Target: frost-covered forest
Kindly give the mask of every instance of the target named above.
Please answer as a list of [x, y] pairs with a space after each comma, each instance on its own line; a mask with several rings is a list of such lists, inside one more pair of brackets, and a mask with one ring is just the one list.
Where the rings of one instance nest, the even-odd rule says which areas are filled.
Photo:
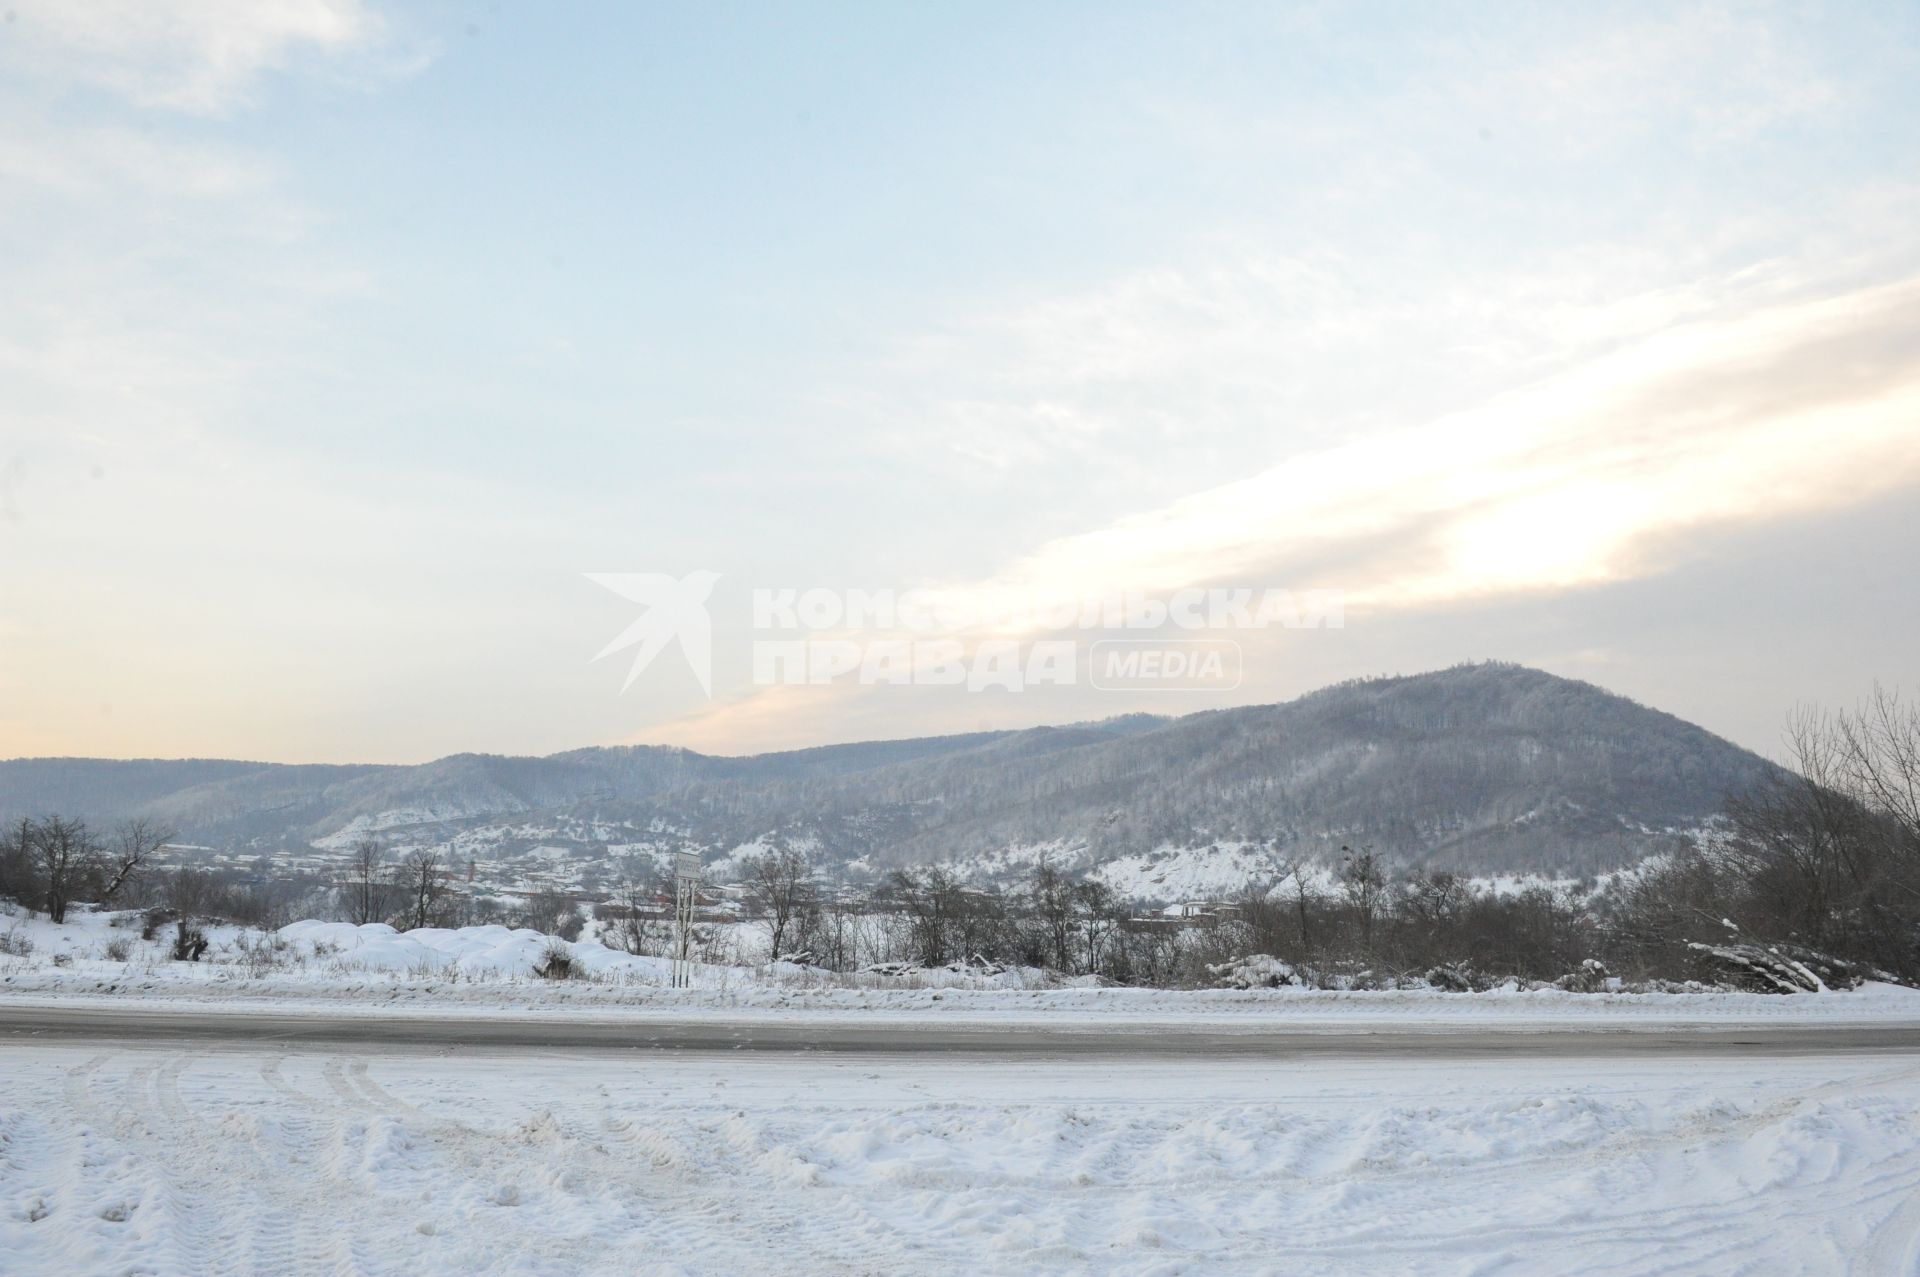
[[414, 767], [295, 767], [237, 763], [28, 760], [0, 763], [0, 814], [61, 812], [102, 826], [145, 816], [200, 847], [291, 853], [344, 848], [366, 833], [402, 848], [559, 846], [587, 863], [632, 847], [720, 856], [754, 842], [800, 848], [824, 870], [857, 862], [878, 871], [993, 858], [1044, 845], [1088, 868], [1119, 857], [1226, 842], [1257, 843], [1284, 859], [1336, 860], [1343, 846], [1369, 846], [1393, 862], [1466, 871], [1588, 876], [1670, 850], [1775, 770], [1768, 762], [1701, 729], [1593, 686], [1518, 666], [1491, 664], [1338, 685], [1290, 702], [1165, 719], [1135, 716], [1075, 726], [842, 746], [733, 759], [651, 747], [582, 750], [540, 759], [461, 755]]

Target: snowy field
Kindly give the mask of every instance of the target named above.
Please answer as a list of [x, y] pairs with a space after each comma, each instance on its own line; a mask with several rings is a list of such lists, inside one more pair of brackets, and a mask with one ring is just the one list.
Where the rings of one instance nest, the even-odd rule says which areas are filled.
[[1920, 1228], [1920, 1058], [1571, 1062], [1059, 1062], [651, 1053], [444, 1055], [431, 1052], [12, 1045], [0, 1052], [0, 1268], [10, 1274], [384, 1274], [1129, 1272], [1134, 1273], [1913, 1273]]
[[[1887, 986], [1795, 997], [1729, 993], [1162, 991], [1072, 987], [1033, 973], [852, 980], [778, 968], [706, 967], [692, 990], [666, 989], [661, 961], [575, 945], [598, 979], [550, 981], [531, 974], [548, 938], [494, 927], [417, 933], [300, 923], [275, 937], [221, 930], [207, 962], [166, 962], [150, 941], [104, 956], [126, 929], [84, 913], [65, 926], [10, 919], [31, 949], [0, 960], [0, 1275], [42, 1275], [746, 1273], [1887, 1273], [1920, 1273], [1920, 1050], [1738, 1054], [1687, 1033], [1668, 1054], [1587, 1054], [1587, 1031], [1907, 1029], [1920, 1025], [1920, 993]], [[924, 1044], [938, 1028], [1213, 1035], [1287, 1029], [1366, 1036], [1391, 1028], [1503, 1041], [1487, 1056], [1430, 1052], [1423, 1038], [1402, 1053], [1106, 1054], [892, 1051], [633, 1049], [621, 1041], [558, 1051], [546, 1025], [588, 1019], [637, 1029], [672, 1018], [729, 1028], [800, 1025], [808, 1040], [851, 1022]], [[504, 1019], [535, 1026], [535, 1045], [305, 1045], [276, 1035], [349, 1012], [355, 1022]], [[53, 1015], [81, 1007], [225, 1021], [225, 1040], [143, 1040], [129, 1028], [92, 1040], [46, 1032]], [[1534, 1031], [1558, 1031], [1557, 1053], [1526, 1048]]]

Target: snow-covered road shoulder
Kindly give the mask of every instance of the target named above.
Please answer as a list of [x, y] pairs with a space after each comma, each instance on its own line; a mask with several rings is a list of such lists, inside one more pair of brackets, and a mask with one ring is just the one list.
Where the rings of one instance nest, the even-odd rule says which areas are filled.
[[989, 974], [924, 971], [905, 976], [839, 974], [793, 966], [699, 966], [691, 989], [669, 988], [666, 961], [583, 942], [567, 947], [581, 978], [551, 979], [535, 974], [555, 938], [499, 926], [395, 932], [390, 926], [303, 922], [266, 935], [218, 928], [203, 962], [169, 961], [163, 939], [144, 940], [109, 915], [80, 913], [62, 927], [11, 920], [30, 951], [0, 958], [0, 998], [17, 1005], [87, 1005], [113, 1001], [192, 1008], [230, 1007], [294, 1014], [592, 1015], [602, 1017], [834, 1015], [945, 1021], [1236, 1024], [1280, 1022], [1300, 1029], [1412, 1025], [1525, 1028], [1846, 1025], [1920, 1025], [1920, 991], [1882, 983], [1820, 994], [1772, 995], [1717, 990], [1577, 993], [1548, 988], [1452, 993], [1435, 990], [1175, 989], [1092, 987], [1023, 968]]
[[136, 1271], [162, 1277], [279, 1274], [921, 1273], [1029, 1272], [1226, 1273], [1751, 1272], [1911, 1272], [1920, 1230], [1920, 1059], [1363, 1062], [1138, 1061], [1121, 1070], [1084, 1062], [679, 1054], [513, 1056], [291, 1049], [269, 1042], [200, 1053], [178, 1044], [0, 1044], [0, 1267], [23, 1276]]

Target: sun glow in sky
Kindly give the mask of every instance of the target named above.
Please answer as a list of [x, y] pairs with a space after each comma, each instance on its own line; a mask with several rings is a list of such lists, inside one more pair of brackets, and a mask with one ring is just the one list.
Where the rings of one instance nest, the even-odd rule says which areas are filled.
[[[1911, 5], [574, 6], [190, 0], [60, 5], [17, 0], [0, 35], [0, 367], [0, 753], [382, 761], [657, 740], [728, 752], [1283, 699], [1336, 679], [1499, 657], [1601, 682], [1766, 751], [1791, 705], [1915, 683], [1920, 515], [1920, 14]], [[973, 601], [1222, 584], [1345, 590], [1346, 629], [1260, 636], [1237, 689], [1172, 698], [1059, 688], [1012, 694], [751, 686], [739, 653], [751, 587], [916, 588]], [[624, 666], [590, 659], [636, 615], [585, 573], [715, 573], [713, 696], [680, 659], [663, 657], [623, 694]]]

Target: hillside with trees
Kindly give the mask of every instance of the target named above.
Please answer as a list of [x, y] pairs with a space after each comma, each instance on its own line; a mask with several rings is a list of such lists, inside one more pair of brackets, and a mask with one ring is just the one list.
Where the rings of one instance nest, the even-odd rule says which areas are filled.
[[418, 766], [308, 767], [215, 762], [19, 761], [0, 763], [0, 813], [62, 812], [103, 825], [144, 817], [201, 846], [269, 851], [341, 846], [370, 831], [403, 846], [442, 846], [476, 831], [570, 847], [585, 860], [633, 842], [718, 856], [755, 843], [803, 847], [821, 864], [861, 863], [874, 870], [980, 860], [1023, 848], [1054, 847], [1080, 867], [1160, 849], [1255, 843], [1285, 858], [1334, 858], [1342, 846], [1371, 846], [1389, 862], [1466, 870], [1590, 874], [1673, 848], [1778, 769], [1759, 757], [1684, 721], [1593, 686], [1520, 666], [1489, 664], [1342, 684], [1288, 702], [1165, 719], [1141, 715], [1064, 727], [849, 745], [732, 759], [661, 747], [583, 749], [543, 758], [460, 755]]

